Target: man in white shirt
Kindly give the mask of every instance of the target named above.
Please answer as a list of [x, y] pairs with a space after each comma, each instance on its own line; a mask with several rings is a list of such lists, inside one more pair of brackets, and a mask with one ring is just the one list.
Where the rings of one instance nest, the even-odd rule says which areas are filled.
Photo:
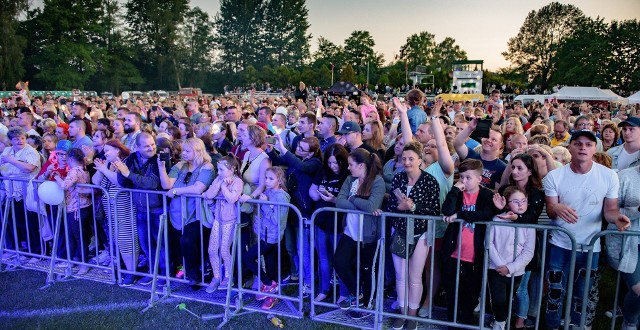
[[[584, 328], [585, 324], [580, 324], [584, 292], [590, 290], [593, 283], [593, 276], [588, 283], [584, 280], [589, 252], [582, 247], [590, 244], [593, 237], [601, 230], [603, 217], [610, 223], [615, 223], [619, 230], [626, 230], [630, 225], [630, 219], [619, 212], [618, 201], [619, 182], [616, 172], [593, 161], [593, 156], [596, 152], [597, 139], [591, 130], [581, 130], [573, 133], [569, 143], [569, 148], [572, 158], [569, 164], [548, 173], [543, 182], [546, 198], [547, 212], [553, 224], [571, 233], [575, 239], [576, 246], [574, 246], [567, 233], [561, 230], [552, 230], [549, 247], [548, 270], [546, 276], [549, 288], [545, 320], [549, 329], [559, 328], [563, 310], [564, 299], [572, 251], [576, 250], [575, 268], [573, 294], [571, 298], [571, 322]], [[600, 243], [598, 239], [595, 243], [591, 269], [597, 271], [600, 248]], [[590, 319], [589, 315], [595, 313], [595, 306], [587, 305], [587, 324]]]
[[622, 129], [620, 130], [625, 142], [621, 145], [610, 149], [606, 152], [612, 157], [612, 167], [616, 172], [634, 166], [640, 165], [640, 117], [629, 117], [625, 120], [617, 125]]

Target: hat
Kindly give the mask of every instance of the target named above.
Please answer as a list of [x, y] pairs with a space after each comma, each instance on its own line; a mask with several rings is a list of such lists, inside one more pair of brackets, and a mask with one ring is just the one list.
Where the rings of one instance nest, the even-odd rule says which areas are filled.
[[569, 141], [569, 143], [573, 142], [576, 139], [582, 136], [586, 137], [593, 141], [593, 142], [597, 142], [597, 139], [595, 135], [592, 131], [588, 130], [584, 129], [586, 130], [580, 130], [573, 132]]
[[346, 134], [355, 132], [360, 133], [361, 133], [361, 129], [359, 125], [355, 122], [351, 121], [345, 121], [342, 126], [338, 132], [340, 134]]
[[275, 113], [279, 113], [284, 115], [285, 116], [289, 115], [288, 114], [287, 109], [285, 107], [279, 106], [280, 107], [276, 108]]
[[640, 127], [640, 118], [638, 117], [628, 117], [627, 119], [623, 121], [618, 124], [618, 127], [621, 127], [626, 124], [635, 127]]
[[72, 145], [72, 143], [68, 140], [61, 140], [57, 143], [55, 151], [63, 151], [67, 152], [71, 149]]
[[260, 127], [266, 131], [268, 131], [267, 125], [266, 124], [261, 122], [257, 122], [256, 125]]

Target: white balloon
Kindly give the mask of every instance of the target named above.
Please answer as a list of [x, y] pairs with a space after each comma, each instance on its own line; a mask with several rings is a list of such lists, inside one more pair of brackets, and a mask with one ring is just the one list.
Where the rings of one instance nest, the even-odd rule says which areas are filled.
[[50, 181], [44, 181], [38, 188], [38, 195], [40, 200], [45, 203], [49, 205], [57, 205], [61, 204], [64, 200], [64, 192], [59, 186], [56, 182]]
[[122, 92], [121, 97], [126, 100], [127, 98], [128, 100], [130, 96], [128, 92]]

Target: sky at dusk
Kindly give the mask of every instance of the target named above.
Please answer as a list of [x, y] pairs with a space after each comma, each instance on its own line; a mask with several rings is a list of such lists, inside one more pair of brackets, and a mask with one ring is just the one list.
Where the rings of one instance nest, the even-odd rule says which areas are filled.
[[[375, 40], [374, 51], [384, 54], [385, 63], [391, 62], [409, 35], [423, 31], [427, 31], [436, 35], [436, 43], [448, 36], [454, 38], [460, 47], [467, 52], [469, 60], [485, 60], [485, 69], [495, 70], [510, 65], [500, 53], [506, 51], [509, 38], [517, 34], [528, 13], [549, 4], [550, 0], [510, 0], [479, 1], [463, 0], [444, 1], [406, 0], [309, 0], [307, 4], [310, 25], [309, 32], [314, 37], [310, 44], [313, 52], [317, 47], [317, 37], [322, 36], [339, 45], [355, 30], [368, 30]], [[573, 4], [581, 9], [587, 16], [604, 18], [607, 23], [613, 20], [640, 19], [640, 0], [613, 0], [607, 1], [587, 0], [562, 1], [560, 2]], [[191, 0], [191, 6], [198, 6], [213, 17], [219, 10], [219, 0]], [[41, 5], [43, 0], [34, 0], [33, 5]]]

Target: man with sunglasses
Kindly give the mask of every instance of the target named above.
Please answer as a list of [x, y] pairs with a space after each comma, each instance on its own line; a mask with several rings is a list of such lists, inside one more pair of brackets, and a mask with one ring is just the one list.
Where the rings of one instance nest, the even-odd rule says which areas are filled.
[[[137, 151], [133, 153], [122, 161], [113, 163], [117, 171], [118, 182], [122, 188], [130, 188], [145, 191], [132, 193], [132, 199], [136, 207], [136, 221], [141, 250], [149, 261], [149, 274], [138, 282], [143, 285], [149, 285], [152, 281], [153, 266], [155, 261], [160, 218], [163, 213], [163, 195], [158, 193], [151, 193], [146, 191], [162, 191], [156, 151], [156, 146], [153, 136], [142, 131], [136, 137]], [[164, 243], [159, 253], [159, 274], [164, 275], [167, 266], [164, 257]], [[166, 283], [162, 278], [156, 283], [161, 286]], [[171, 164], [165, 162], [166, 171], [169, 172]]]

